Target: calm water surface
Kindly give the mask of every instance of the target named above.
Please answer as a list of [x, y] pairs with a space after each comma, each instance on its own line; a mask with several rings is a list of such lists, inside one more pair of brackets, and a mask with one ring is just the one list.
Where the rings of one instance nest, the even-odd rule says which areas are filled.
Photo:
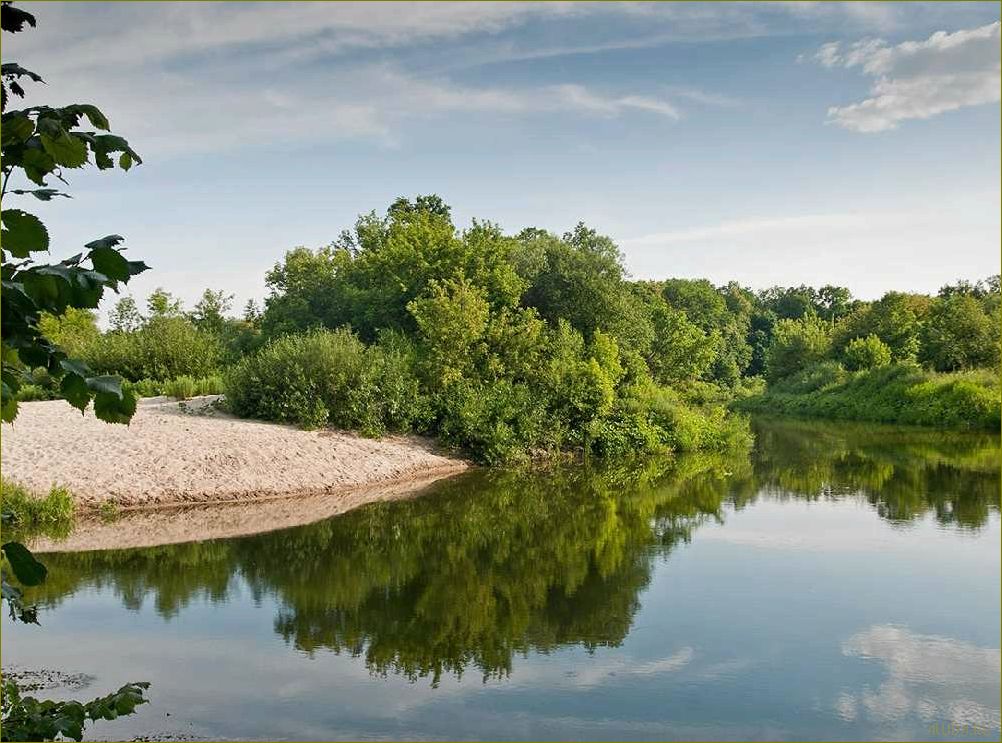
[[36, 593], [41, 627], [16, 625], [4, 618], [2, 652], [5, 666], [56, 668], [95, 677], [76, 697], [94, 697], [131, 680], [150, 680], [152, 701], [139, 715], [94, 727], [91, 737], [127, 738], [148, 733], [275, 740], [392, 738], [509, 739], [1000, 739], [1000, 454], [998, 437], [849, 425], [755, 421], [757, 445], [749, 455], [693, 458], [614, 469], [565, 468], [542, 473], [474, 473], [439, 485], [423, 498], [371, 506], [313, 525], [250, 537], [148, 549], [47, 555], [51, 579]]

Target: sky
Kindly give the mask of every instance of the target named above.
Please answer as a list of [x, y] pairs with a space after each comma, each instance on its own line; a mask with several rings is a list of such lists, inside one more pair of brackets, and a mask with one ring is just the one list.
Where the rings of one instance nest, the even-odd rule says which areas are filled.
[[458, 226], [489, 218], [511, 233], [531, 225], [562, 233], [581, 221], [616, 240], [633, 278], [700, 277], [752, 286], [840, 284], [867, 300], [892, 289], [931, 292], [959, 278], [980, 279], [1000, 271], [1000, 11], [998, 3], [324, 3], [155, 3], [18, 3], [38, 17], [38, 29], [4, 37], [2, 55], [43, 75], [28, 103], [96, 103], [145, 160], [130, 172], [85, 170], [70, 172], [72, 200], [20, 204], [47, 222], [57, 259], [76, 252], [84, 242], [111, 233], [125, 235], [130, 256], [154, 267], [129, 285], [138, 300], [160, 285], [191, 303], [208, 287], [235, 294], [235, 306], [266, 296], [264, 274], [289, 248], [329, 244], [363, 212], [382, 211], [397, 197], [437, 192], [451, 205]]

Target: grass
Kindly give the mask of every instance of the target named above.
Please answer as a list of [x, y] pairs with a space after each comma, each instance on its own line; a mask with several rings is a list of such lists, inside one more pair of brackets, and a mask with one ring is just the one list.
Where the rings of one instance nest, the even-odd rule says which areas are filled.
[[734, 407], [740, 410], [806, 417], [907, 424], [964, 429], [999, 429], [1002, 415], [998, 372], [989, 369], [944, 373], [931, 372], [909, 364], [895, 364], [865, 371], [849, 372], [830, 363], [823, 363], [774, 384], [762, 394], [736, 401]]
[[125, 382], [125, 387], [132, 390], [137, 397], [153, 397], [163, 395], [182, 400], [197, 396], [223, 393], [223, 381], [220, 375], [211, 375], [206, 377], [200, 377], [182, 376], [163, 381], [150, 379], [143, 379], [133, 382]]
[[0, 481], [0, 510], [3, 514], [5, 527], [21, 537], [38, 534], [57, 538], [65, 536], [71, 531], [75, 519], [74, 504], [70, 492], [63, 487], [53, 486], [47, 495], [43, 496], [35, 494], [16, 482], [3, 477]]

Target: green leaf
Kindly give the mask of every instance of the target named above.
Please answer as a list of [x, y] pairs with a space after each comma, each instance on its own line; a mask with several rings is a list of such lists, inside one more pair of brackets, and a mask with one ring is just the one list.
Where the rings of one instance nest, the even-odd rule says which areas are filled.
[[94, 399], [94, 410], [97, 417], [106, 422], [127, 424], [133, 416], [136, 409], [136, 397], [129, 389], [120, 392], [120, 397], [107, 392], [98, 392]]
[[41, 149], [36, 149], [30, 148], [25, 150], [21, 163], [27, 177], [39, 186], [46, 186], [44, 178], [55, 170], [55, 161], [48, 153]]
[[2, 142], [4, 146], [7, 146], [25, 141], [33, 134], [35, 126], [33, 121], [25, 115], [13, 115], [15, 116], [5, 117], [2, 122]]
[[57, 164], [69, 168], [75, 168], [83, 166], [87, 161], [87, 147], [85, 142], [63, 131], [60, 136], [54, 137], [44, 133], [40, 135], [42, 146]]
[[44, 565], [36, 560], [32, 554], [23, 544], [16, 542], [6, 542], [1, 548], [10, 564], [15, 576], [23, 585], [30, 586], [38, 585], [44, 581], [47, 574], [47, 570]]
[[2, 236], [0, 234], [0, 246], [16, 258], [27, 258], [31, 252], [48, 250], [49, 244], [49, 237], [46, 229], [42, 222], [35, 216], [18, 209], [3, 210], [0, 214], [3, 224]]
[[32, 195], [36, 198], [43, 201], [48, 201], [57, 196], [61, 196], [67, 198], [72, 198], [70, 195], [51, 188], [42, 188], [38, 189], [30, 190], [17, 189], [12, 191], [11, 193], [19, 195]]
[[72, 113], [80, 113], [87, 117], [93, 126], [104, 131], [108, 131], [110, 127], [109, 121], [101, 111], [96, 106], [89, 104], [75, 104], [65, 108]]
[[77, 375], [85, 379], [91, 371], [84, 362], [78, 359], [70, 358], [65, 358], [60, 360], [60, 365], [65, 372]]
[[9, 423], [15, 420], [18, 412], [18, 401], [12, 396], [5, 396], [0, 403], [0, 419], [4, 422]]
[[86, 381], [88, 388], [94, 392], [114, 395], [121, 400], [123, 393], [121, 385], [121, 378], [113, 375], [102, 375], [98, 376], [88, 377]]
[[129, 263], [119, 251], [111, 247], [100, 246], [92, 249], [90, 253], [90, 258], [96, 271], [103, 274], [113, 281], [127, 281], [130, 276], [129, 269]]
[[92, 241], [84, 245], [85, 248], [92, 250], [99, 248], [109, 248], [114, 247], [123, 242], [124, 238], [119, 235], [108, 235], [108, 236]]
[[122, 169], [127, 171], [131, 168], [132, 164], [132, 157], [129, 152], [125, 152], [120, 155], [119, 160], [119, 165]]
[[85, 379], [75, 373], [64, 375], [60, 385], [60, 393], [70, 405], [84, 412], [91, 399], [91, 393]]

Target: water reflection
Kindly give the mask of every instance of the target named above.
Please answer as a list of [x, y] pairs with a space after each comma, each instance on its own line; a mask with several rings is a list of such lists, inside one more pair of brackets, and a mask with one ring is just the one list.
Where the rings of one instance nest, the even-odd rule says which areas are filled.
[[887, 678], [875, 690], [867, 687], [858, 692], [843, 692], [835, 705], [841, 717], [850, 721], [863, 714], [879, 722], [893, 722], [914, 714], [926, 722], [990, 730], [999, 728], [998, 688], [1002, 667], [999, 648], [981, 647], [946, 637], [916, 634], [903, 627], [877, 625], [850, 637], [842, 646], [843, 655], [881, 663], [885, 666]]
[[883, 518], [904, 522], [932, 511], [939, 523], [976, 529], [999, 504], [998, 439], [984, 435], [948, 435], [938, 432], [784, 422], [756, 422], [757, 445], [750, 455], [700, 456], [619, 469], [559, 468], [544, 472], [483, 472], [441, 484], [432, 497], [373, 505], [317, 524], [250, 537], [147, 549], [50, 555], [51, 577], [39, 596], [43, 603], [56, 603], [85, 584], [113, 587], [127, 607], [136, 608], [151, 596], [161, 616], [171, 617], [197, 597], [223, 602], [238, 574], [258, 597], [267, 593], [281, 599], [274, 630], [297, 648], [309, 653], [321, 648], [364, 656], [372, 671], [433, 678], [474, 667], [487, 678], [509, 673], [513, 654], [577, 643], [587, 648], [619, 644], [630, 628], [640, 591], [647, 585], [655, 555], [665, 555], [707, 521], [723, 521], [725, 504], [740, 507], [761, 498], [866, 498]]

